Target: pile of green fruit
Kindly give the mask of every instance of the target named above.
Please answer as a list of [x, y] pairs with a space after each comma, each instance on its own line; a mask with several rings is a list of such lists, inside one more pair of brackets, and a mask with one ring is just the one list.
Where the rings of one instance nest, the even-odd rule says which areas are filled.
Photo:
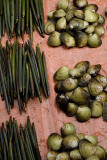
[[47, 156], [47, 160], [82, 160], [106, 160], [106, 150], [102, 147], [98, 145], [98, 141], [97, 137], [93, 135], [89, 135], [85, 136], [83, 135], [85, 134], [81, 133], [76, 134], [76, 130], [75, 126], [71, 123], [67, 123], [63, 125], [61, 129], [61, 135], [60, 135], [56, 133], [51, 134], [48, 139], [48, 147], [52, 150], [48, 152]]
[[97, 13], [98, 7], [96, 4], [88, 4], [88, 1], [86, 0], [73, 0], [74, 4], [73, 6], [69, 0], [59, 0], [57, 4], [57, 8], [56, 10], [52, 10], [48, 15], [48, 19], [49, 19], [45, 26], [45, 33], [50, 35], [48, 39], [48, 44], [53, 47], [56, 47], [61, 45], [62, 44], [69, 48], [77, 46], [78, 47], [84, 47], [88, 45], [90, 47], [94, 48], [99, 47], [102, 43], [102, 41], [100, 37], [104, 34], [105, 30], [103, 26], [103, 25], [105, 22], [105, 18], [101, 15]]
[[98, 118], [102, 116], [103, 112], [103, 103], [106, 102], [107, 102], [107, 91], [105, 91], [105, 89], [107, 86], [107, 78], [104, 76], [100, 74], [98, 74], [101, 68], [101, 65], [99, 64], [91, 66], [90, 67], [90, 63], [87, 61], [84, 61], [77, 63], [73, 69], [70, 69], [64, 66], [58, 69], [54, 76], [55, 80], [57, 80], [58, 81], [55, 86], [55, 90], [58, 94], [56, 98], [56, 102], [59, 108], [63, 111], [69, 116], [71, 117], [75, 115], [76, 115], [77, 120], [81, 122], [85, 122], [89, 120], [91, 117], [96, 118]]

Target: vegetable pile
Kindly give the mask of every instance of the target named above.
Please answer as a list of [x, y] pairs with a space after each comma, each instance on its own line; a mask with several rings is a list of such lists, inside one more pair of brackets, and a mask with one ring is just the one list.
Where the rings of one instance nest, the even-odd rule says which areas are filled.
[[44, 53], [41, 54], [40, 48], [38, 44], [36, 47], [36, 56], [30, 41], [28, 41], [28, 44], [26, 43], [22, 45], [17, 42], [19, 41], [17, 41], [12, 45], [7, 43], [9, 42], [7, 40], [6, 44], [6, 48], [2, 47], [1, 43], [0, 46], [0, 91], [2, 99], [3, 100], [5, 100], [7, 111], [9, 114], [10, 112], [10, 105], [12, 109], [14, 105], [14, 99], [18, 99], [19, 110], [20, 112], [25, 111], [25, 107], [27, 106], [28, 100], [30, 98], [34, 98], [35, 96], [39, 97], [39, 101], [42, 102], [42, 98], [40, 88], [41, 85], [46, 98], [48, 98], [49, 94], [49, 90], [47, 74], [46, 66], [45, 57]]
[[83, 160], [106, 160], [106, 150], [102, 147], [98, 145], [98, 140], [96, 136], [92, 135], [88, 135], [86, 136], [82, 133], [76, 133], [76, 129], [74, 125], [71, 123], [67, 123], [63, 125], [61, 129], [61, 135], [57, 134], [58, 133], [53, 133], [49, 136], [48, 141], [48, 146], [51, 150], [48, 152], [47, 156], [47, 160]]
[[90, 63], [87, 61], [84, 61], [77, 63], [73, 69], [70, 69], [64, 66], [58, 69], [54, 76], [55, 80], [57, 80], [58, 81], [55, 86], [55, 90], [58, 94], [56, 98], [56, 102], [59, 108], [66, 113], [66, 115], [70, 116], [71, 117], [75, 115], [76, 115], [77, 120], [81, 122], [85, 122], [89, 120], [91, 117], [96, 118], [98, 118], [102, 116], [103, 112], [103, 103], [106, 102], [107, 102], [107, 91], [105, 90], [107, 86], [107, 77], [104, 76], [100, 74], [98, 74], [101, 68], [101, 65], [99, 64], [91, 66], [90, 67]]
[[44, 16], [43, 5], [43, 1], [41, 0], [0, 0], [0, 40], [3, 35], [4, 37], [5, 29], [6, 29], [8, 36], [9, 39], [13, 37], [15, 32], [16, 37], [21, 36], [24, 41], [24, 34], [26, 30], [26, 33], [30, 35], [31, 43], [33, 40], [33, 33], [34, 27], [35, 27], [41, 36], [44, 37]]
[[37, 138], [34, 123], [31, 124], [29, 117], [28, 117], [26, 126], [24, 129], [21, 123], [19, 128], [18, 129], [18, 124], [16, 120], [14, 119], [12, 120], [11, 116], [9, 120], [10, 121], [6, 121], [6, 129], [3, 122], [0, 130], [0, 159], [3, 160], [23, 160], [33, 160], [38, 159], [36, 160], [41, 160], [41, 157], [40, 152], [38, 146]]
[[62, 45], [60, 44], [64, 44], [67, 48], [76, 47], [74, 46], [80, 47], [84, 47], [88, 45], [90, 47], [94, 48], [99, 47], [102, 43], [101, 36], [104, 34], [105, 30], [103, 26], [103, 25], [105, 22], [105, 18], [101, 15], [97, 13], [98, 7], [96, 4], [88, 4], [88, 1], [86, 0], [73, 0], [74, 4], [75, 5], [71, 5], [71, 2], [68, 0], [59, 0], [57, 4], [57, 9], [50, 12], [49, 11], [48, 17], [49, 21], [46, 23], [45, 28], [45, 33], [50, 35], [48, 39], [48, 44], [53, 47], [56, 47]]

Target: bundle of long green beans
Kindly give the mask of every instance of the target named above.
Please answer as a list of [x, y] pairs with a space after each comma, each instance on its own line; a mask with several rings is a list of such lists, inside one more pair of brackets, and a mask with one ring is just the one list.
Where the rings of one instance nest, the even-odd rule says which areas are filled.
[[19, 128], [18, 129], [18, 124], [16, 120], [11, 117], [10, 117], [9, 121], [6, 121], [6, 128], [4, 127], [4, 123], [2, 123], [2, 126], [0, 128], [0, 160], [41, 160], [41, 157], [38, 145], [36, 133], [34, 123], [31, 124], [29, 117], [28, 117], [26, 126], [24, 129], [21, 124]]
[[4, 37], [5, 29], [6, 29], [9, 39], [13, 37], [15, 32], [16, 37], [20, 36], [21, 34], [23, 41], [24, 39], [24, 35], [25, 31], [30, 35], [31, 43], [33, 40], [33, 33], [34, 27], [35, 27], [41, 36], [44, 37], [44, 15], [43, 4], [43, 0], [0, 0], [0, 40], [3, 35]]
[[13, 108], [14, 104], [14, 99], [18, 99], [19, 110], [20, 112], [25, 111], [25, 107], [27, 106], [28, 100], [30, 98], [34, 98], [35, 96], [39, 97], [39, 100], [42, 104], [42, 98], [40, 89], [40, 85], [42, 87], [45, 97], [48, 98], [49, 94], [49, 90], [47, 74], [46, 66], [45, 57], [44, 53], [41, 54], [41, 51], [39, 45], [36, 46], [36, 55], [33, 49], [30, 41], [27, 43], [20, 45], [17, 40], [13, 45], [9, 45], [7, 40], [6, 44], [6, 48], [2, 47], [1, 43], [0, 46], [0, 91], [2, 99], [3, 100], [5, 100], [7, 111], [9, 114], [10, 112], [10, 108]]

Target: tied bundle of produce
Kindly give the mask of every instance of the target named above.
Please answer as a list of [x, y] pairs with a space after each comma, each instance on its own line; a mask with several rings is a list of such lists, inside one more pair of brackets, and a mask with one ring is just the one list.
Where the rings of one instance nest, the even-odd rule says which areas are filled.
[[5, 29], [7, 33], [9, 39], [13, 37], [15, 33], [16, 37], [21, 36], [24, 41], [24, 34], [25, 32], [30, 35], [31, 43], [33, 40], [33, 32], [35, 27], [39, 33], [43, 38], [44, 36], [44, 16], [43, 5], [43, 1], [41, 0], [0, 0], [0, 40], [3, 35], [4, 37]]
[[65, 66], [62, 67], [58, 69], [54, 76], [55, 80], [57, 80], [58, 81], [55, 86], [55, 90], [58, 94], [56, 98], [56, 102], [58, 106], [66, 115], [71, 117], [76, 115], [77, 120], [81, 122], [85, 122], [89, 120], [91, 117], [94, 118], [98, 118], [102, 116], [103, 114], [103, 103], [106, 102], [107, 102], [107, 91], [105, 90], [107, 86], [107, 77], [104, 76], [100, 74], [99, 73], [101, 69], [101, 65], [99, 64], [91, 66], [90, 67], [90, 63], [87, 61], [84, 61], [77, 63], [73, 69], [70, 69]]
[[48, 98], [49, 94], [49, 90], [47, 74], [45, 57], [44, 52], [41, 55], [41, 51], [39, 45], [36, 46], [36, 55], [33, 49], [30, 41], [28, 41], [28, 44], [26, 43], [22, 45], [17, 42], [19, 41], [17, 41], [12, 45], [7, 43], [9, 42], [7, 40], [6, 44], [6, 48], [2, 47], [2, 45], [0, 45], [0, 91], [2, 99], [3, 100], [5, 100], [7, 111], [9, 114], [10, 112], [10, 108], [13, 108], [14, 104], [14, 99], [18, 99], [19, 110], [21, 114], [23, 110], [24, 112], [26, 107], [29, 99], [30, 98], [34, 99], [35, 96], [38, 97], [40, 102], [42, 103], [42, 98], [40, 89], [40, 85], [42, 87], [45, 97]]
[[6, 121], [6, 128], [3, 122], [0, 130], [0, 159], [3, 160], [23, 160], [33, 160], [38, 159], [36, 160], [41, 160], [41, 157], [38, 145], [37, 137], [35, 129], [34, 123], [31, 123], [29, 118], [28, 116], [27, 122], [25, 127], [23, 127], [20, 123], [20, 127], [18, 127], [18, 124], [16, 120], [10, 117], [9, 121]]
[[99, 47], [102, 43], [101, 37], [104, 33], [105, 31], [104, 26], [103, 26], [105, 22], [105, 18], [101, 15], [97, 13], [98, 7], [96, 4], [88, 4], [88, 1], [86, 0], [73, 0], [74, 4], [75, 5], [72, 5], [70, 0], [59, 0], [57, 4], [57, 6], [56, 10], [53, 10], [48, 13], [48, 21], [45, 25], [45, 33], [49, 35], [50, 35], [48, 39], [48, 44], [52, 47], [56, 47], [64, 44], [67, 48], [71, 48], [76, 46], [81, 48], [87, 46], [94, 48], [95, 48]]
[[47, 160], [106, 160], [106, 151], [103, 147], [98, 144], [98, 140], [96, 136], [92, 135], [85, 135], [82, 133], [76, 133], [76, 129], [74, 125], [71, 123], [65, 123], [61, 128], [61, 135], [60, 135], [56, 133], [52, 133], [48, 138], [48, 139], [47, 143], [50, 150], [47, 155]]

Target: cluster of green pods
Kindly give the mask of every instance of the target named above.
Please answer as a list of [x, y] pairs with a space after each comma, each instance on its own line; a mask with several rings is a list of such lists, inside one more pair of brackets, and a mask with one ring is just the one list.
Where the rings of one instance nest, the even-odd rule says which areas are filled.
[[[33, 160], [38, 159], [36, 160], [41, 160], [41, 157], [38, 145], [38, 143], [35, 128], [34, 123], [31, 123], [29, 117], [27, 118], [27, 122], [25, 127], [23, 127], [20, 123], [18, 126], [17, 120], [16, 120], [13, 118], [13, 120], [11, 116], [8, 122], [7, 120], [5, 125], [3, 122], [0, 128], [0, 159], [3, 160]], [[20, 124], [20, 128], [19, 126]]]
[[99, 72], [101, 69], [101, 65], [99, 64], [91, 66], [90, 67], [90, 63], [87, 61], [83, 61], [78, 63], [77, 63], [73, 69], [70, 69], [65, 66], [62, 67], [57, 70], [54, 76], [55, 80], [57, 80], [58, 81], [55, 86], [55, 90], [58, 94], [56, 98], [56, 102], [59, 108], [63, 111], [69, 116], [71, 117], [75, 115], [76, 115], [77, 120], [81, 122], [85, 122], [89, 120], [91, 117], [96, 118], [98, 118], [102, 116], [103, 114], [103, 103], [106, 102], [107, 102], [107, 91], [105, 90], [107, 86], [107, 77], [103, 76], [104, 75], [99, 74]]
[[9, 39], [13, 37], [15, 32], [16, 37], [21, 36], [24, 41], [24, 34], [25, 32], [29, 34], [31, 42], [33, 41], [33, 31], [35, 27], [39, 33], [43, 38], [44, 36], [44, 16], [43, 5], [43, 1], [41, 0], [0, 0], [0, 40], [3, 35], [4, 37], [5, 30], [7, 31], [8, 37]]
[[53, 47], [55, 47], [59, 46], [63, 44], [68, 48], [71, 48], [76, 46], [80, 48], [87, 46], [94, 48], [95, 48], [99, 47], [102, 43], [101, 37], [104, 33], [105, 31], [104, 26], [103, 26], [105, 22], [105, 18], [101, 15], [97, 13], [98, 7], [96, 4], [88, 4], [88, 1], [86, 0], [73, 0], [74, 4], [73, 6], [69, 0], [59, 0], [57, 4], [57, 9], [50, 12], [49, 11], [48, 17], [49, 21], [46, 23], [45, 28], [45, 33], [49, 35], [50, 35], [48, 39], [48, 44]]
[[6, 44], [6, 48], [2, 47], [1, 43], [0, 46], [0, 91], [2, 99], [3, 100], [5, 100], [7, 111], [9, 114], [10, 112], [10, 108], [13, 108], [14, 104], [14, 99], [18, 99], [19, 110], [21, 114], [23, 110], [24, 112], [26, 107], [29, 99], [30, 98], [34, 99], [36, 97], [34, 96], [39, 97], [39, 101], [42, 102], [42, 98], [40, 88], [42, 86], [43, 91], [46, 98], [48, 98], [49, 94], [49, 90], [47, 74], [46, 64], [44, 52], [42, 54], [39, 45], [36, 46], [36, 54], [32, 47], [30, 40], [29, 42], [21, 45], [17, 40], [14, 44], [9, 44], [7, 40]]
[[74, 125], [71, 123], [65, 123], [61, 128], [61, 135], [60, 135], [56, 133], [52, 133], [48, 138], [48, 139], [47, 143], [50, 150], [47, 155], [47, 160], [106, 160], [106, 150], [98, 144], [98, 140], [96, 136], [92, 135], [85, 135], [82, 133], [76, 133], [76, 129]]

